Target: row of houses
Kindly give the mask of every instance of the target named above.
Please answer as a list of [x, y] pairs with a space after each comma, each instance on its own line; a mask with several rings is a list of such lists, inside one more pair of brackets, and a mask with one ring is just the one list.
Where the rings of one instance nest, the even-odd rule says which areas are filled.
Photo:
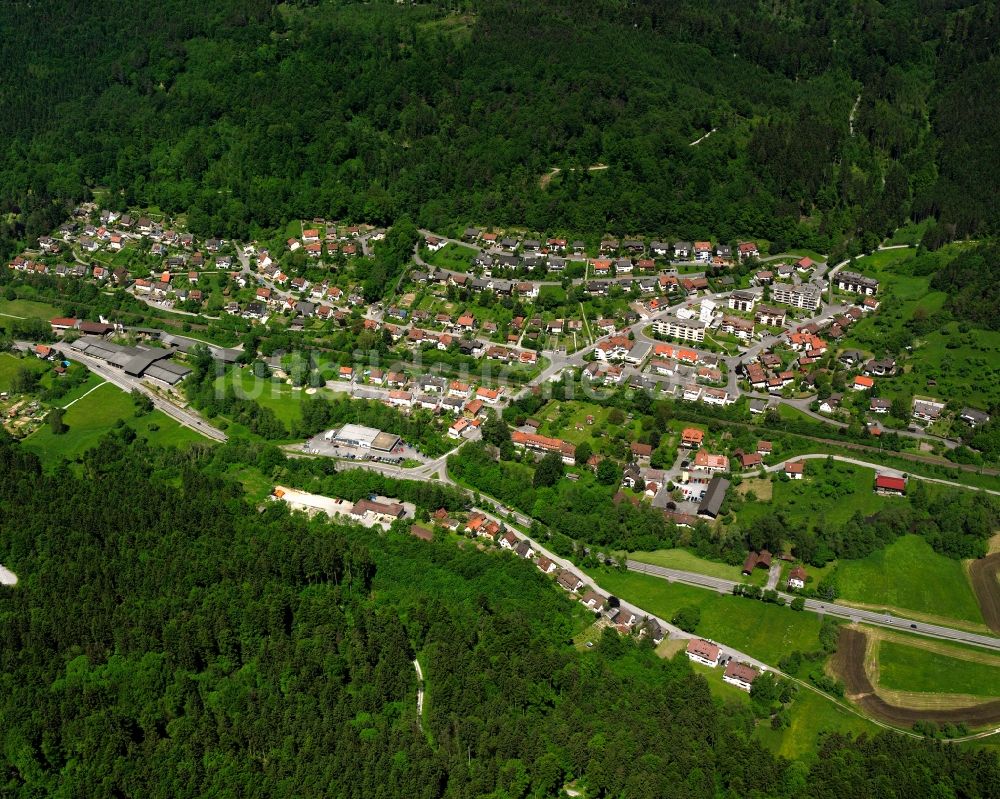
[[[720, 664], [721, 652], [721, 647], [713, 642], [703, 639], [695, 638], [690, 640], [686, 648], [686, 653], [689, 660], [714, 669]], [[723, 681], [749, 692], [760, 672], [750, 664], [738, 662], [735, 658], [728, 658], [723, 675]]]
[[[692, 259], [699, 262], [710, 263], [714, 257], [731, 263], [734, 257], [744, 260], [759, 257], [760, 253], [757, 243], [750, 241], [739, 242], [735, 247], [721, 243], [713, 244], [709, 241], [675, 241], [671, 243], [653, 239], [648, 245], [643, 239], [637, 238], [626, 239], [606, 238], [600, 242], [599, 250], [602, 255], [624, 254], [636, 257], [647, 253], [656, 257], [683, 260]], [[571, 251], [579, 256], [585, 252], [587, 246], [583, 240], [568, 241], [562, 237], [538, 238], [527, 238], [484, 231], [478, 228], [467, 228], [462, 236], [465, 241], [479, 244], [487, 248], [512, 253], [516, 251], [527, 253], [563, 253]], [[438, 245], [442, 240], [429, 235], [426, 242], [429, 248]]]

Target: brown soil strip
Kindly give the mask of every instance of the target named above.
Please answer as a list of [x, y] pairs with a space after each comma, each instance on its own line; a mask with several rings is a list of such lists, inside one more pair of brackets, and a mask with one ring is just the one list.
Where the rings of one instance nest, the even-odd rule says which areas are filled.
[[998, 572], [1000, 572], [1000, 552], [974, 561], [969, 564], [969, 577], [986, 623], [995, 632], [1000, 633], [1000, 581], [998, 581]]
[[867, 636], [859, 630], [841, 627], [838, 649], [832, 663], [837, 676], [845, 682], [847, 696], [870, 715], [894, 725], [905, 728], [920, 720], [942, 723], [965, 723], [971, 727], [985, 726], [1000, 721], [1000, 700], [981, 704], [967, 708], [916, 709], [891, 705], [876, 694], [865, 669]]

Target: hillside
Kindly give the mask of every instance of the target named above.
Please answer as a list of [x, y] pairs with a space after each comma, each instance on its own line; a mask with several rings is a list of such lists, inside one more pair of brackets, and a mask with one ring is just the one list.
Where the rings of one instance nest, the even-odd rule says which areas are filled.
[[[165, 0], [140, 12], [123, 0], [44, 0], [0, 7], [0, 131], [7, 146], [0, 170], [0, 252], [49, 230], [63, 215], [65, 203], [107, 186], [122, 204], [140, 203], [186, 214], [195, 233], [243, 237], [295, 217], [328, 216], [388, 223], [404, 213], [433, 228], [479, 221], [592, 234], [656, 231], [688, 238], [748, 236], [830, 252], [849, 234], [868, 247], [909, 216], [940, 219], [944, 236], [998, 232], [995, 123], [977, 110], [995, 106], [1000, 13], [993, 3], [924, 3], [896, 0], [863, 6], [848, 2], [756, 4], [683, 0], [671, 4], [599, 0], [523, 4], [494, 0], [416, 6], [377, 3]], [[543, 187], [539, 180], [555, 166], [564, 170]], [[600, 162], [607, 170], [572, 170]]]
[[[83, 459], [82, 470], [43, 474], [36, 459], [5, 438], [0, 439], [0, 525], [6, 532], [3, 558], [21, 577], [17, 588], [0, 590], [0, 705], [6, 745], [0, 757], [0, 793], [7, 795], [277, 796], [544, 797], [575, 780], [589, 795], [678, 797], [712, 795], [790, 797], [868, 797], [887, 785], [906, 785], [918, 797], [961, 783], [964, 796], [987, 796], [1000, 777], [995, 755], [885, 734], [876, 738], [825, 737], [819, 758], [796, 764], [774, 757], [750, 736], [747, 710], [714, 703], [706, 679], [694, 673], [684, 657], [664, 663], [649, 648], [608, 630], [593, 649], [579, 652], [567, 643], [585, 614], [528, 563], [442, 542], [426, 543], [392, 531], [383, 536], [291, 515], [279, 502], [259, 510], [232, 483], [209, 476], [210, 452], [188, 457], [112, 434]], [[428, 697], [421, 728], [416, 716], [414, 657], [422, 662]], [[245, 458], [250, 450], [234, 444], [222, 460]]]

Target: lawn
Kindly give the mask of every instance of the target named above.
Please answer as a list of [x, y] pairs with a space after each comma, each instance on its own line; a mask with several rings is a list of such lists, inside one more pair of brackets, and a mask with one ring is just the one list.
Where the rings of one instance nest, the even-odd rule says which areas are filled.
[[818, 736], [824, 732], [836, 732], [846, 734], [875, 733], [880, 730], [875, 724], [839, 706], [835, 702], [804, 687], [800, 687], [797, 696], [789, 708], [790, 726], [782, 730], [773, 730], [766, 721], [759, 724], [756, 731], [757, 736], [766, 747], [776, 754], [789, 759], [799, 759], [816, 754]]
[[[262, 406], [272, 409], [279, 420], [287, 426], [297, 422], [301, 417], [300, 404], [305, 396], [305, 389], [293, 389], [290, 385], [267, 378], [256, 378], [250, 369], [233, 368], [226, 374], [218, 378], [216, 382], [217, 386], [231, 386], [235, 388], [238, 396], [243, 396], [252, 399]], [[330, 395], [325, 390], [316, 393]]]
[[[950, 321], [915, 339], [904, 372], [894, 377], [880, 380], [881, 396], [891, 399], [896, 396], [929, 395], [986, 408], [1000, 401], [1000, 332], [975, 329], [962, 323]], [[915, 257], [915, 249], [879, 251], [856, 261], [856, 269], [881, 280], [879, 295], [884, 305], [877, 314], [867, 316], [851, 328], [849, 335], [840, 342], [840, 346], [871, 352], [887, 339], [891, 340], [917, 312], [935, 313], [941, 309], [947, 298], [946, 293], [930, 290], [930, 275], [909, 274], [915, 266], [907, 263]], [[960, 248], [953, 246], [925, 258], [937, 257], [943, 262]]]
[[141, 417], [135, 417], [135, 407], [131, 397], [111, 384], [107, 383], [74, 403], [65, 413], [64, 420], [69, 430], [60, 436], [53, 435], [49, 426], [45, 425], [22, 442], [25, 448], [37, 454], [46, 462], [54, 462], [63, 457], [73, 460], [95, 444], [119, 419], [153, 444], [164, 446], [178, 446], [192, 442], [208, 440], [157, 410]]
[[810, 651], [817, 649], [820, 624], [818, 616], [739, 597], [666, 581], [645, 574], [607, 570], [591, 574], [603, 589], [669, 621], [677, 610], [686, 606], [698, 606], [701, 611], [701, 620], [696, 632], [700, 635], [722, 642], [768, 664], [775, 664], [791, 650]]
[[[741, 567], [708, 560], [700, 557], [683, 548], [675, 548], [646, 552], [636, 552], [630, 554], [630, 558], [640, 562], [675, 569], [689, 571], [714, 577], [741, 582], [745, 579], [741, 572]], [[764, 571], [758, 572], [763, 580], [766, 576]]]
[[423, 259], [428, 263], [437, 267], [458, 272], [467, 272], [471, 266], [471, 260], [476, 254], [476, 249], [453, 243], [448, 243], [438, 251], [427, 254]]
[[[638, 429], [637, 421], [626, 418], [620, 426], [612, 424], [607, 420], [612, 409], [591, 403], [575, 401], [566, 402], [553, 400], [537, 412], [534, 417], [542, 423], [538, 433], [544, 435], [559, 438], [577, 444], [593, 439], [594, 450], [598, 449], [597, 440], [606, 437], [613, 438], [623, 434], [627, 437]], [[593, 416], [593, 423], [588, 425], [587, 416]]]
[[55, 307], [47, 303], [21, 299], [12, 300], [0, 299], [0, 316], [7, 316], [48, 321], [60, 315], [59, 310]]
[[[1000, 669], [995, 663], [988, 663], [965, 657], [950, 657], [945, 654], [909, 646], [893, 641], [882, 640], [878, 644], [879, 685], [890, 690], [917, 692], [959, 694], [988, 697], [994, 699], [1000, 696]], [[965, 654], [960, 650], [955, 650], [959, 656]]]
[[8, 353], [0, 353], [0, 391], [5, 392], [10, 390], [11, 382], [16, 374], [24, 367], [40, 373], [48, 371], [52, 366], [33, 357], [25, 358], [19, 358]]
[[[816, 752], [818, 735], [829, 731], [845, 734], [875, 733], [879, 730], [874, 724], [847, 709], [840, 707], [831, 699], [800, 686], [795, 699], [788, 707], [790, 726], [781, 730], [772, 730], [768, 718], [758, 721], [755, 728], [755, 735], [772, 753], [791, 759], [800, 759]], [[712, 695], [721, 701], [748, 704], [750, 700], [748, 693], [722, 680], [722, 669], [714, 669], [691, 662], [693, 670], [705, 677]]]
[[829, 468], [824, 460], [811, 460], [806, 462], [805, 478], [801, 480], [779, 480], [774, 483], [771, 502], [748, 503], [738, 511], [738, 520], [743, 525], [750, 525], [767, 515], [780, 512], [791, 526], [809, 526], [817, 524], [839, 525], [845, 522], [857, 511], [867, 515], [882, 509], [894, 502], [901, 503], [906, 499], [880, 496], [873, 492], [874, 470], [835, 461]]
[[961, 562], [936, 553], [920, 535], [907, 535], [899, 538], [889, 546], [864, 559], [841, 561], [837, 575], [840, 594], [844, 600], [888, 609], [913, 618], [929, 620], [933, 617], [943, 621], [962, 622], [961, 626], [985, 630], [982, 614]]

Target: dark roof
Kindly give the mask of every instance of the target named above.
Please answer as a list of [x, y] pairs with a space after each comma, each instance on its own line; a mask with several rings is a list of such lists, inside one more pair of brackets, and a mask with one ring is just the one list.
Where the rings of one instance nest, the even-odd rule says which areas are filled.
[[730, 484], [728, 480], [717, 475], [711, 481], [702, 501], [699, 506], [698, 511], [698, 515], [705, 515], [715, 518], [719, 512], [727, 491]]

